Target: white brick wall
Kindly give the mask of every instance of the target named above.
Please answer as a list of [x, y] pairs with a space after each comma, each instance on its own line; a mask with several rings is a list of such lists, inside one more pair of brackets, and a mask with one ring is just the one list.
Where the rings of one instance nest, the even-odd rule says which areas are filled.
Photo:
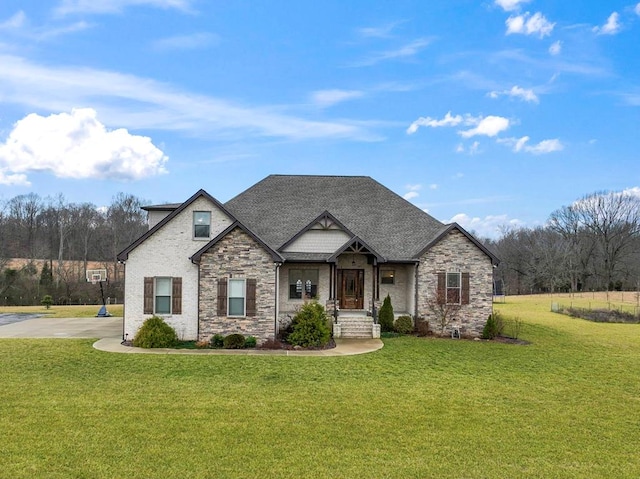
[[174, 328], [181, 339], [192, 340], [197, 339], [198, 310], [198, 267], [190, 262], [189, 258], [206, 244], [207, 240], [193, 240], [193, 211], [211, 211], [211, 240], [233, 222], [210, 201], [203, 197], [197, 199], [183, 211], [131, 252], [125, 265], [125, 302], [124, 331], [128, 338], [132, 340], [143, 321], [151, 316], [143, 314], [144, 286], [144, 277], [166, 276], [171, 277], [182, 277], [182, 315], [163, 315], [164, 319]]

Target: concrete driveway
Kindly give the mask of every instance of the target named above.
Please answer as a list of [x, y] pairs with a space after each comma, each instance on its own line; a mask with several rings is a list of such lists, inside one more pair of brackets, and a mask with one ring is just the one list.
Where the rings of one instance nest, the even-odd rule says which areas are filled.
[[31, 319], [22, 320], [8, 324], [0, 325], [0, 338], [120, 338], [122, 334], [122, 317], [98, 318], [55, 318], [39, 317]]

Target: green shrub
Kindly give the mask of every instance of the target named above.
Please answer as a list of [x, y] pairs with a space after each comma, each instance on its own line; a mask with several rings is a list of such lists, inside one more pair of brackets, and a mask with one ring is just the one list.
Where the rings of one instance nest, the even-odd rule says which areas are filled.
[[253, 336], [250, 336], [246, 337], [244, 345], [245, 348], [255, 348], [257, 345], [257, 339]]
[[224, 345], [224, 337], [220, 334], [214, 334], [211, 338], [210, 340], [210, 344], [212, 348], [222, 348]]
[[483, 339], [492, 339], [502, 334], [504, 329], [504, 321], [501, 315], [497, 311], [493, 311], [495, 312], [489, 316], [487, 321], [483, 329], [482, 336]]
[[407, 315], [402, 315], [396, 319], [394, 325], [394, 329], [397, 333], [404, 334], [411, 334], [414, 329], [413, 322], [411, 317]]
[[394, 332], [394, 314], [389, 293], [384, 300], [382, 305], [379, 310], [378, 315], [378, 321], [381, 328], [381, 332]]
[[136, 334], [133, 340], [133, 346], [145, 348], [171, 348], [176, 346], [178, 342], [178, 338], [174, 329], [170, 326], [160, 317], [154, 315], [146, 320]]
[[245, 344], [245, 337], [241, 334], [235, 333], [229, 335], [224, 338], [223, 345], [225, 349], [240, 349], [244, 348]]
[[41, 304], [45, 306], [46, 309], [50, 309], [53, 302], [52, 296], [50, 295], [45, 295], [41, 301]]
[[311, 301], [303, 305], [292, 319], [291, 328], [291, 333], [287, 336], [287, 341], [294, 346], [307, 347], [321, 347], [326, 345], [330, 341], [331, 331], [324, 307], [316, 301]]

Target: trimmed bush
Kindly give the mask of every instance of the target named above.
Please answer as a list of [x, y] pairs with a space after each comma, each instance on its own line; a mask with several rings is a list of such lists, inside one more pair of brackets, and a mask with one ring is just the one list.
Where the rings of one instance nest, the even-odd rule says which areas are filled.
[[229, 335], [224, 338], [223, 345], [225, 349], [240, 349], [244, 348], [245, 344], [245, 337], [241, 334], [235, 333]]
[[499, 336], [503, 333], [504, 327], [504, 323], [503, 319], [500, 314], [495, 310], [494, 313], [489, 316], [487, 321], [483, 329], [482, 336], [483, 339], [493, 339], [497, 336]]
[[384, 298], [383, 304], [380, 308], [378, 314], [378, 321], [381, 328], [381, 332], [394, 332], [394, 314], [390, 296], [388, 293], [385, 299]]
[[211, 337], [210, 341], [210, 344], [212, 348], [223, 348], [224, 344], [224, 337], [220, 334], [215, 334]]
[[178, 342], [178, 338], [174, 329], [165, 322], [163, 318], [154, 315], [146, 320], [138, 331], [133, 340], [133, 346], [144, 348], [171, 348], [176, 346]]
[[295, 346], [306, 347], [324, 347], [329, 341], [331, 336], [331, 332], [325, 310], [325, 308], [316, 301], [311, 301], [303, 305], [296, 314], [293, 319], [291, 325], [291, 332], [287, 337], [288, 343]]
[[[45, 295], [41, 301], [41, 304], [45, 306], [46, 309], [50, 309], [52, 304], [53, 304], [53, 300], [51, 295]], [[48, 263], [45, 263], [45, 267], [46, 265]]]
[[244, 345], [245, 348], [255, 348], [257, 345], [257, 339], [253, 336], [250, 336], [246, 337]]
[[396, 319], [394, 325], [394, 329], [397, 333], [404, 334], [411, 334], [414, 329], [413, 322], [411, 317], [407, 315], [402, 315]]

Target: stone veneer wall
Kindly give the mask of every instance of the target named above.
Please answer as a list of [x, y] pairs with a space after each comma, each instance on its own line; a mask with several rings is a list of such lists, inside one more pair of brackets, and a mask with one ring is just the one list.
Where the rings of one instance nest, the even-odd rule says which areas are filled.
[[[199, 286], [200, 284], [199, 305], [199, 340], [206, 340], [215, 334], [225, 335], [236, 333], [255, 336], [261, 342], [274, 336], [275, 304], [276, 291], [274, 262], [271, 256], [260, 244], [239, 228], [236, 228], [201, 256]], [[237, 317], [217, 316], [218, 279], [222, 277], [256, 279], [256, 316]]]
[[458, 315], [458, 319], [454, 324], [459, 325], [461, 334], [468, 337], [479, 337], [486, 322], [493, 309], [492, 301], [493, 283], [493, 267], [491, 259], [484, 253], [462, 233], [454, 229], [449, 235], [434, 246], [421, 258], [418, 274], [418, 315], [429, 320], [431, 330], [438, 330], [436, 316], [428, 309], [428, 302], [435, 297], [437, 288], [437, 272], [468, 272], [470, 276], [470, 301], [469, 305], [463, 305]]

